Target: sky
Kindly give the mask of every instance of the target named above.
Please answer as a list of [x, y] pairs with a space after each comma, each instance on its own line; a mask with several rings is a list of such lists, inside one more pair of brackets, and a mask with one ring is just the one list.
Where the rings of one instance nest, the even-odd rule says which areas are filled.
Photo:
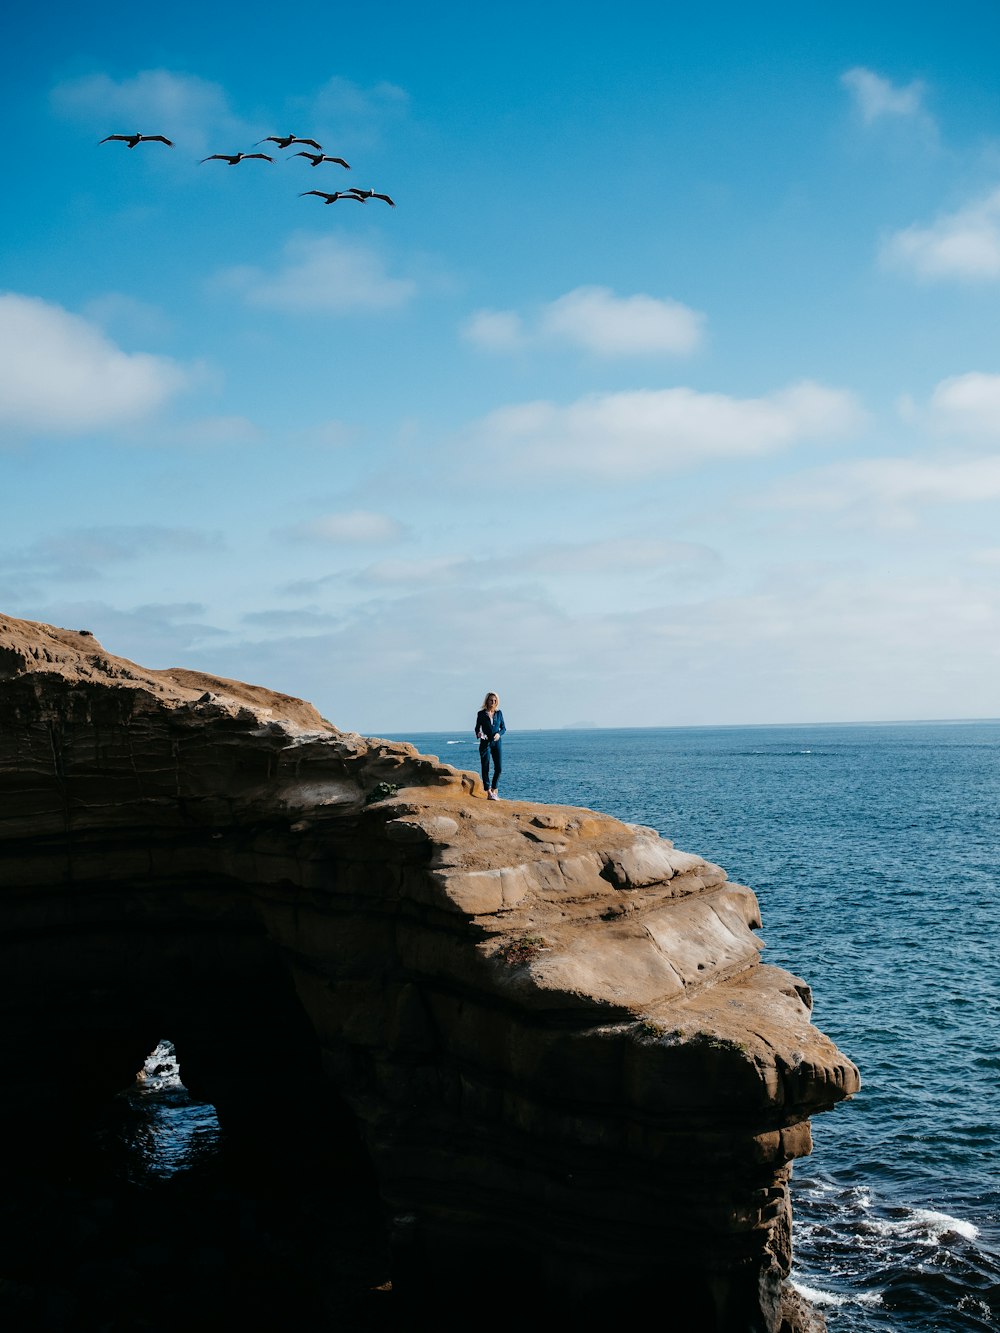
[[[498, 692], [509, 728], [705, 725], [990, 717], [1000, 715], [1000, 181], [999, 10], [995, 4], [905, 5], [564, 4], [340, 6], [303, 0], [288, 14], [255, 2], [90, 9], [61, 1], [8, 18], [0, 65], [5, 135], [0, 233], [0, 612], [94, 633], [108, 650], [151, 667], [188, 666], [309, 698], [337, 726], [371, 734], [470, 729], [485, 692]], [[259, 140], [295, 133], [351, 164], [319, 163]], [[309, 196], [354, 187], [390, 194], [396, 206]], [[175, 144], [104, 142], [109, 133], [165, 134]], [[275, 160], [201, 161], [212, 154], [257, 151]]]

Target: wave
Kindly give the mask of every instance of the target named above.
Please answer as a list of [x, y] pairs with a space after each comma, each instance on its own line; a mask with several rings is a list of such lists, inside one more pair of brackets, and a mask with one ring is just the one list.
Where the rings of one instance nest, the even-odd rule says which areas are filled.
[[883, 1302], [882, 1292], [862, 1292], [850, 1295], [842, 1295], [812, 1287], [793, 1278], [789, 1280], [793, 1288], [810, 1303], [817, 1306], [842, 1306], [854, 1304], [872, 1306], [880, 1306]]
[[971, 1242], [979, 1238], [980, 1230], [974, 1223], [931, 1209], [917, 1208], [905, 1211], [903, 1216], [880, 1224], [878, 1228], [886, 1234], [894, 1233], [906, 1238], [925, 1241], [935, 1245], [956, 1236]]

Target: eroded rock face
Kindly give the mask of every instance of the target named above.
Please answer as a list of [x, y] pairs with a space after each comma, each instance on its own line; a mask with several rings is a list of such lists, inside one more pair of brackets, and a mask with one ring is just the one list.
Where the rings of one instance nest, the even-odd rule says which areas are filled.
[[[394, 1244], [394, 1282], [427, 1290], [491, 1284], [515, 1265], [517, 1288], [595, 1302], [655, 1291], [684, 1329], [795, 1331], [811, 1316], [783, 1287], [790, 1261], [789, 1164], [810, 1149], [809, 1118], [857, 1090], [858, 1071], [811, 1023], [808, 986], [786, 972], [760, 963], [756, 898], [717, 867], [656, 835], [589, 810], [485, 800], [478, 779], [401, 745], [337, 731], [304, 702], [193, 671], [149, 671], [106, 653], [92, 636], [0, 617], [0, 1004], [6, 1116], [43, 1124], [65, 1070], [56, 1050], [74, 1054], [81, 1110], [124, 1085], [160, 1036], [175, 1040], [185, 1083], [217, 1105], [223, 1123], [253, 1125], [261, 1100], [294, 1126], [296, 1105], [318, 1106], [311, 1083], [321, 1065], [332, 1099], [319, 1135], [371, 1156]], [[272, 1078], [248, 1097], [240, 1062], [249, 1044], [268, 1053]]]

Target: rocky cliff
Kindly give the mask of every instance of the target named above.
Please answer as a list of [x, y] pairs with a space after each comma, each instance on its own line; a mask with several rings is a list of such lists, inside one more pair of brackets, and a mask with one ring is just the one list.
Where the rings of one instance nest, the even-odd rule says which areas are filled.
[[[126, 1084], [161, 1036], [174, 1040], [186, 1085], [216, 1104], [222, 1123], [242, 1132], [313, 1135], [318, 1150], [371, 1161], [392, 1245], [393, 1287], [423, 1295], [514, 1280], [520, 1293], [604, 1305], [650, 1293], [668, 1304], [678, 1330], [798, 1330], [811, 1318], [785, 1284], [791, 1250], [790, 1162], [810, 1150], [809, 1118], [856, 1091], [858, 1071], [811, 1023], [808, 986], [760, 960], [756, 898], [717, 867], [642, 828], [584, 809], [485, 800], [478, 779], [400, 745], [338, 731], [301, 700], [184, 670], [150, 671], [110, 655], [89, 635], [0, 617], [0, 1041], [7, 1133], [50, 1133], [66, 1109], [66, 1059], [72, 1063], [74, 1104], [81, 1116]], [[248, 1090], [245, 1069], [250, 1048], [271, 1074]]]

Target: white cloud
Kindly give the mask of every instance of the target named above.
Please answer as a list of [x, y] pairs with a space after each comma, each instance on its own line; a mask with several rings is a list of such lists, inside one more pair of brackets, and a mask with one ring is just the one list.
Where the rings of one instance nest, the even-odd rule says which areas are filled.
[[0, 295], [0, 423], [17, 431], [62, 434], [76, 434], [99, 428], [117, 426], [152, 414], [188, 382], [188, 372], [168, 358], [139, 353], [125, 353], [88, 320], [38, 298], [9, 293]]
[[387, 515], [369, 511], [357, 510], [325, 515], [298, 525], [289, 531], [289, 535], [297, 539], [313, 540], [333, 544], [376, 544], [398, 541], [404, 533], [401, 525], [394, 519]]
[[955, 278], [969, 280], [1000, 278], [1000, 189], [996, 189], [982, 199], [952, 213], [944, 215], [928, 226], [913, 225], [895, 233], [887, 239], [882, 248], [882, 259], [887, 265], [909, 271], [925, 279]]
[[905, 86], [898, 86], [868, 68], [856, 66], [841, 74], [841, 83], [850, 91], [865, 122], [870, 123], [884, 116], [914, 116], [921, 111], [925, 88], [923, 83], [917, 80]]
[[559, 298], [544, 309], [541, 318], [542, 336], [565, 339], [599, 355], [616, 356], [649, 353], [685, 353], [694, 350], [701, 342], [704, 316], [676, 301], [659, 299], [642, 294], [620, 298], [604, 287], [581, 287]]
[[920, 521], [921, 511], [940, 509], [943, 505], [983, 503], [1000, 499], [1000, 456], [981, 457], [943, 458], [877, 458], [821, 469], [778, 486], [769, 496], [756, 502], [792, 514], [795, 524], [812, 531], [817, 513], [835, 515], [847, 528], [892, 530], [913, 529]]
[[474, 313], [463, 325], [463, 337], [490, 350], [514, 350], [544, 342], [567, 343], [599, 356], [612, 357], [654, 354], [684, 354], [695, 350], [702, 342], [705, 316], [676, 301], [639, 294], [620, 298], [606, 287], [584, 285], [539, 308], [528, 323], [515, 311], [482, 310]]
[[107, 133], [163, 133], [185, 149], [203, 151], [210, 142], [217, 143], [213, 151], [231, 151], [229, 143], [240, 149], [255, 138], [256, 130], [232, 111], [223, 87], [195, 76], [152, 68], [118, 81], [101, 72], [60, 83], [51, 90], [51, 103], [58, 114], [81, 121]]
[[958, 432], [964, 436], [978, 436], [993, 440], [1000, 438], [1000, 375], [970, 372], [945, 379], [936, 386], [930, 399], [930, 416], [932, 425], [939, 430]]
[[286, 243], [283, 266], [270, 273], [248, 266], [231, 269], [220, 276], [221, 284], [239, 293], [247, 303], [259, 307], [295, 313], [341, 314], [353, 311], [376, 311], [400, 308], [416, 294], [416, 284], [412, 279], [389, 277], [380, 255], [363, 244], [338, 238], [296, 235]]
[[477, 443], [501, 449], [506, 468], [557, 469], [570, 476], [574, 470], [612, 477], [662, 473], [722, 458], [745, 458], [771, 454], [804, 440], [844, 435], [860, 422], [861, 410], [851, 394], [807, 381], [763, 397], [742, 399], [683, 388], [632, 391], [586, 396], [565, 407], [543, 400], [495, 410], [471, 429]]

